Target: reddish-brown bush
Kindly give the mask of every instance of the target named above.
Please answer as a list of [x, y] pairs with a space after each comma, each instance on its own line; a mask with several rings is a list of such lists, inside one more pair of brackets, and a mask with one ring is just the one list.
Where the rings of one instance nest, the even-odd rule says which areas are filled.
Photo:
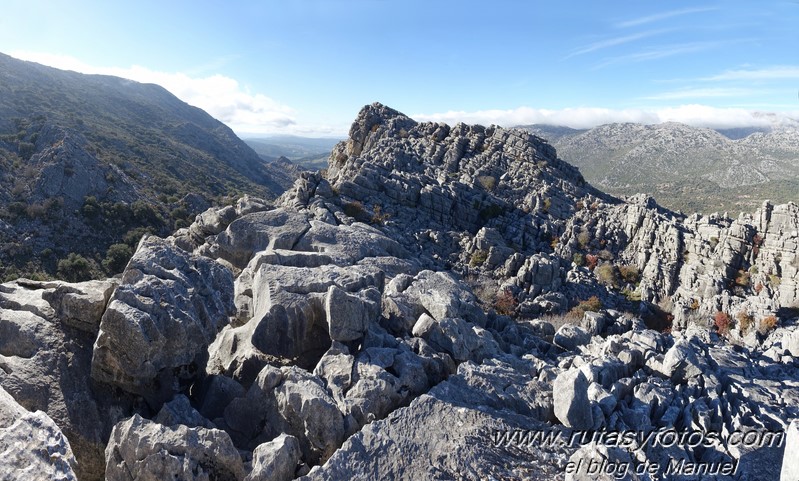
[[719, 310], [714, 316], [714, 324], [720, 334], [726, 335], [729, 331], [731, 323], [731, 320], [729, 315]]

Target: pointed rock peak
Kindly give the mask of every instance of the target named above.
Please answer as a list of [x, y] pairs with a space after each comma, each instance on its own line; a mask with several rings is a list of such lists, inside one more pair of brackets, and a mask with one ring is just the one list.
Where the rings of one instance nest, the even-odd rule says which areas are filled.
[[372, 137], [390, 136], [399, 134], [403, 129], [408, 130], [417, 124], [416, 122], [400, 112], [377, 102], [362, 108], [350, 129], [348, 147], [348, 154], [352, 156], [360, 155], [364, 147]]
[[364, 106], [360, 111], [356, 119], [355, 124], [363, 120], [387, 120], [396, 117], [408, 118], [406, 115], [379, 102], [374, 102], [374, 103]]

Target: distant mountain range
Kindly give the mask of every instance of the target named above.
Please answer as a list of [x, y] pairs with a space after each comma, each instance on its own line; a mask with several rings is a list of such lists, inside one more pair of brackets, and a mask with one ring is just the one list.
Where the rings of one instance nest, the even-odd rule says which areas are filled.
[[287, 186], [274, 171], [282, 174], [285, 169], [265, 162], [229, 128], [200, 109], [186, 104], [160, 86], [107, 76], [87, 75], [51, 68], [0, 54], [0, 243], [0, 277], [45, 272], [56, 275], [58, 263], [72, 253], [86, 257], [92, 270], [100, 268], [110, 245], [126, 241], [133, 245], [144, 230], [166, 232], [190, 222], [199, 209], [246, 193], [273, 199]]
[[618, 195], [630, 195], [641, 192], [653, 195], [661, 205], [686, 212], [728, 211], [732, 214], [742, 211], [750, 211], [767, 199], [780, 203], [799, 200], [799, 122], [783, 121], [770, 128], [759, 127], [719, 130], [693, 127], [677, 123], [646, 125], [627, 123], [608, 124], [585, 130], [546, 125], [530, 125], [521, 127], [549, 141], [557, 150], [560, 158], [579, 167], [586, 179], [603, 190]]

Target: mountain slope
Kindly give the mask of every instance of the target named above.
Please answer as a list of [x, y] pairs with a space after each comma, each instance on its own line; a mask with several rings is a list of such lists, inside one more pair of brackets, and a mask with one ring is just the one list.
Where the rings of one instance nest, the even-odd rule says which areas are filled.
[[[247, 193], [272, 198], [284, 190], [272, 179], [264, 162], [226, 126], [198, 108], [186, 104], [159, 86], [107, 76], [85, 75], [46, 67], [0, 54], [0, 203], [3, 207], [0, 229], [3, 245], [0, 257], [5, 275], [10, 266], [32, 273], [43, 269], [53, 274], [58, 261], [71, 252], [82, 254], [99, 265], [111, 243], [118, 242], [132, 229], [143, 228], [159, 231], [188, 221], [204, 206], [225, 196]], [[48, 256], [39, 256], [44, 249]]]
[[[784, 124], [764, 132], [755, 132], [743, 138], [733, 139], [714, 130], [673, 123], [646, 125], [628, 123], [602, 125], [586, 131], [534, 125], [524, 128], [551, 141], [563, 159], [579, 167], [588, 180], [600, 188], [617, 195], [632, 195], [639, 192], [651, 193], [663, 206], [688, 212], [748, 211], [758, 206], [765, 199], [780, 202], [795, 200], [799, 191], [799, 129], [796, 124]], [[742, 132], [727, 133], [733, 137], [740, 136]]]

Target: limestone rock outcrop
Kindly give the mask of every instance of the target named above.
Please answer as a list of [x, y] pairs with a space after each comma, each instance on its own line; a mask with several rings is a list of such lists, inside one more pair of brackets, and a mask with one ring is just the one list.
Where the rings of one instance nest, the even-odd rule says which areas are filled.
[[170, 397], [181, 377], [177, 370], [184, 369], [189, 377], [205, 365], [206, 349], [234, 313], [233, 294], [233, 277], [229, 271], [210, 259], [194, 256], [153, 236], [142, 239], [103, 315], [94, 349], [92, 364], [92, 378], [144, 396]]

